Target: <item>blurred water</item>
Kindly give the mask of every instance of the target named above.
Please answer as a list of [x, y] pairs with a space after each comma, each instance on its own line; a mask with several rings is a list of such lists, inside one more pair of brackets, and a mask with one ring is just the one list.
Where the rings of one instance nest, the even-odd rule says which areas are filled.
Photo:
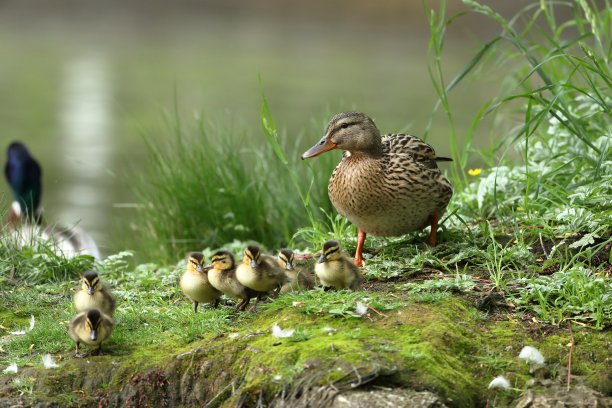
[[107, 202], [108, 191], [99, 187], [98, 182], [109, 168], [115, 145], [111, 136], [112, 120], [110, 106], [112, 91], [112, 86], [107, 59], [103, 53], [86, 53], [74, 57], [65, 63], [62, 76], [59, 108], [60, 140], [62, 163], [62, 172], [65, 176], [58, 188], [58, 195], [64, 198], [64, 204], [57, 213], [58, 222], [70, 225], [84, 220], [96, 240], [104, 243], [106, 239], [104, 235], [107, 221], [99, 213], [100, 203]]
[[[398, 19], [356, 23], [348, 18], [341, 21], [311, 21], [282, 18], [270, 19], [260, 15], [206, 14], [170, 16], [165, 20], [135, 24], [134, 14], [99, 17], [97, 13], [77, 17], [55, 13], [52, 17], [0, 14], [0, 127], [2, 148], [13, 140], [24, 141], [43, 166], [43, 203], [47, 221], [79, 225], [92, 233], [105, 253], [115, 251], [138, 240], [125, 234], [135, 212], [128, 204], [135, 202], [129, 175], [146, 174], [147, 158], [143, 135], [160, 141], [173, 136], [164, 118], [178, 112], [185, 126], [191, 125], [196, 111], [214, 122], [235, 122], [236, 129], [249, 129], [256, 145], [266, 146], [260, 127], [261, 89], [257, 76], [263, 78], [263, 87], [279, 129], [286, 130], [288, 137], [305, 148], [321, 137], [328, 115], [343, 110], [358, 109], [371, 115], [383, 132], [406, 131], [421, 135], [427, 124], [436, 96], [427, 74], [427, 31]], [[459, 136], [465, 135], [477, 110], [490, 91], [484, 86], [455, 91], [454, 105]], [[467, 63], [476, 49], [471, 42], [458, 42], [444, 58], [450, 75]], [[448, 155], [448, 127], [443, 115], [436, 116], [429, 140], [442, 155]], [[1, 182], [0, 197], [9, 191]]]

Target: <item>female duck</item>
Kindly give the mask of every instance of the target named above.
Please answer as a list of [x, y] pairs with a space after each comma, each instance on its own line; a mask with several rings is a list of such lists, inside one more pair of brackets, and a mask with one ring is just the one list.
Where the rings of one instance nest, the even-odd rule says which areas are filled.
[[429, 245], [435, 246], [437, 225], [452, 196], [452, 188], [448, 179], [442, 175], [437, 165], [437, 161], [450, 161], [451, 159], [436, 156], [434, 149], [417, 137], [404, 134], [391, 134], [382, 136], [371, 118], [360, 112], [339, 113], [332, 118], [322, 139], [302, 155], [302, 159], [312, 158], [333, 149], [341, 149], [345, 151], [342, 159], [331, 175], [328, 186], [329, 197], [337, 211], [358, 227], [358, 242], [354, 263], [363, 266], [362, 252], [366, 234], [381, 236], [396, 236], [431, 226], [431, 231], [428, 240]]

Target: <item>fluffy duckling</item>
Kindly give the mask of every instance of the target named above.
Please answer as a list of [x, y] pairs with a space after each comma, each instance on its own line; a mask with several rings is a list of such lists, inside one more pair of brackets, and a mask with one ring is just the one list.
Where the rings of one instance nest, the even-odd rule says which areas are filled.
[[241, 311], [246, 308], [251, 298], [255, 297], [259, 294], [251, 289], [242, 285], [238, 280], [236, 276], [236, 268], [234, 256], [229, 251], [218, 251], [211, 257], [211, 264], [205, 267], [210, 268], [208, 271], [208, 281], [212, 286], [223, 293], [227, 296], [236, 299], [241, 300], [236, 307], [236, 311]]
[[310, 273], [304, 270], [296, 269], [294, 266], [294, 252], [290, 249], [286, 248], [279, 251], [277, 260], [280, 267], [283, 268], [285, 274], [289, 280], [281, 287], [280, 294], [285, 293], [310, 289], [314, 286], [313, 278]]
[[200, 252], [193, 252], [188, 255], [185, 271], [180, 280], [180, 286], [183, 292], [192, 302], [196, 313], [198, 308], [199, 303], [211, 303], [215, 309], [218, 305], [222, 293], [210, 284], [207, 271], [204, 267], [204, 255]]
[[275, 260], [271, 257], [262, 254], [259, 247], [251, 245], [244, 249], [243, 262], [237, 267], [236, 276], [239, 282], [243, 285], [257, 292], [268, 292], [279, 288], [285, 283], [289, 281], [283, 270], [279, 268]]
[[91, 345], [98, 346], [92, 354], [96, 355], [100, 354], [102, 348], [101, 343], [110, 336], [113, 329], [114, 324], [111, 318], [97, 309], [91, 309], [79, 313], [72, 318], [69, 324], [69, 332], [70, 336], [76, 343], [76, 350], [75, 357], [81, 358], [87, 356], [87, 353], [80, 354], [80, 346], [81, 342]]
[[88, 271], [83, 275], [82, 280], [81, 290], [75, 293], [73, 301], [77, 313], [85, 311], [89, 309], [98, 309], [103, 313], [112, 317], [116, 307], [115, 300], [108, 288], [105, 287], [100, 281], [98, 273], [94, 271]]
[[332, 287], [339, 289], [343, 289], [347, 288], [355, 291], [362, 284], [363, 280], [360, 270], [350, 259], [343, 255], [338, 242], [334, 241], [328, 241], [323, 246], [322, 254], [315, 266], [315, 273], [325, 288]]

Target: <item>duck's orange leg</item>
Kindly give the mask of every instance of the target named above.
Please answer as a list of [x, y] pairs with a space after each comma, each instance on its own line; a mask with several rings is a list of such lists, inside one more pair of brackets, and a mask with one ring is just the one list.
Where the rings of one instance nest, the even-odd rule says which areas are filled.
[[355, 255], [354, 262], [356, 266], [361, 267], [363, 266], [363, 258], [362, 254], [364, 243], [366, 238], [366, 234], [363, 230], [359, 228], [358, 230], [358, 234], [357, 247]]
[[427, 241], [428, 245], [432, 247], [435, 247], [437, 242], [437, 231], [438, 223], [440, 218], [440, 214], [437, 211], [432, 214], [431, 219], [431, 229], [430, 234]]

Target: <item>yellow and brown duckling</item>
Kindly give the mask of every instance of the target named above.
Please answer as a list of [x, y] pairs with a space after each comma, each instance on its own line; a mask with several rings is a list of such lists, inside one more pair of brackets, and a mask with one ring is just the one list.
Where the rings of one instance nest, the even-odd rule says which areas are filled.
[[439, 219], [445, 210], [452, 195], [452, 187], [448, 179], [444, 177], [438, 167], [437, 162], [452, 160], [444, 157], [437, 157], [433, 148], [417, 137], [404, 134], [390, 134], [382, 136], [371, 118], [360, 112], [348, 112], [335, 115], [330, 121], [324, 136], [318, 143], [303, 154], [302, 159], [312, 158], [334, 149], [345, 150], [342, 159], [331, 175], [328, 185], [329, 198], [337, 211], [358, 227], [358, 242], [354, 262], [359, 266], [363, 265], [362, 252], [366, 234], [381, 236], [397, 236], [432, 226], [428, 241], [429, 245], [435, 246], [437, 239], [436, 233]]
[[284, 248], [279, 251], [277, 259], [279, 265], [283, 270], [289, 281], [284, 284], [280, 290], [280, 294], [285, 293], [310, 289], [314, 286], [314, 282], [310, 272], [300, 268], [296, 268], [294, 264], [294, 254], [292, 250], [288, 248]]
[[82, 280], [81, 289], [75, 293], [73, 300], [76, 312], [82, 312], [91, 309], [98, 309], [105, 314], [112, 316], [114, 313], [116, 305], [115, 300], [109, 289], [103, 285], [97, 272], [93, 271], [88, 271], [83, 275]]
[[315, 272], [324, 288], [329, 288], [357, 290], [363, 282], [363, 278], [360, 270], [349, 258], [342, 254], [339, 243], [335, 241], [328, 241], [323, 245], [322, 254], [315, 266]]
[[185, 270], [180, 280], [180, 286], [184, 294], [192, 301], [194, 308], [194, 312], [197, 312], [199, 303], [210, 303], [215, 309], [218, 305], [222, 292], [211, 285], [208, 279], [208, 271], [204, 264], [204, 255], [200, 252], [193, 252], [188, 255]]
[[79, 313], [72, 318], [69, 324], [69, 332], [70, 336], [76, 343], [76, 350], [75, 357], [86, 357], [86, 353], [80, 354], [80, 344], [83, 343], [97, 347], [92, 354], [97, 355], [101, 352], [102, 346], [102, 342], [108, 338], [112, 332], [114, 325], [111, 317], [102, 312], [98, 309], [91, 309]]
[[255, 291], [264, 293], [279, 289], [285, 283], [289, 281], [289, 279], [278, 265], [274, 258], [262, 254], [259, 246], [249, 245], [244, 250], [243, 262], [237, 267], [236, 276], [239, 282], [243, 285]]
[[218, 251], [211, 257], [211, 265], [207, 266], [208, 270], [208, 281], [212, 286], [229, 297], [240, 300], [236, 307], [236, 311], [241, 311], [246, 308], [251, 298], [255, 297], [259, 294], [251, 289], [241, 284], [236, 277], [236, 268], [234, 256], [229, 251]]

